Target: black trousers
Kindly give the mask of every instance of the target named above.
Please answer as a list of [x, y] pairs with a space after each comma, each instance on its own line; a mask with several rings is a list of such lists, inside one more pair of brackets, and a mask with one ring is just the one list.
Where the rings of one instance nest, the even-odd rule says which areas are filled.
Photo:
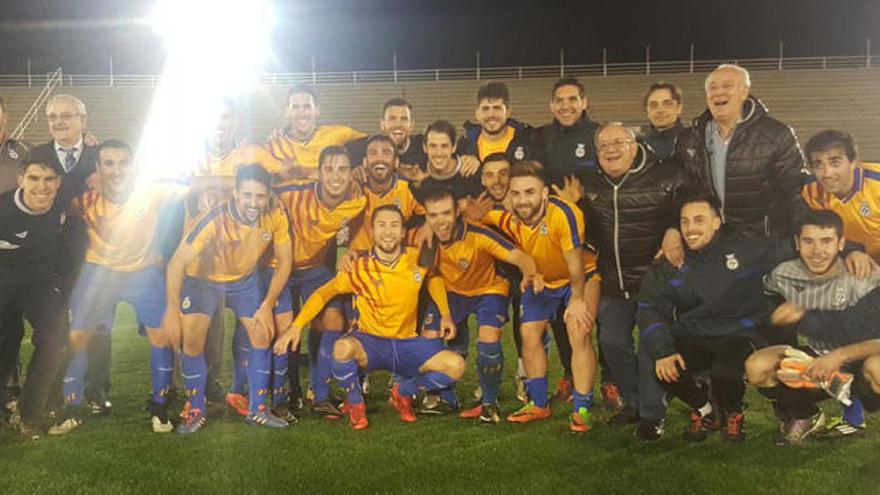
[[[4, 313], [13, 305], [33, 327], [33, 336], [34, 352], [27, 370], [26, 379], [23, 387], [20, 405], [22, 419], [27, 422], [39, 419], [50, 387], [56, 375], [61, 357], [66, 344], [66, 327], [59, 325], [59, 317], [65, 314], [63, 297], [56, 280], [0, 285], [0, 307]], [[0, 328], [0, 334], [4, 339], [18, 330]], [[4, 361], [2, 368], [9, 369], [10, 365]], [[4, 322], [4, 318], [0, 315], [0, 323]], [[17, 354], [13, 365], [17, 363]]]
[[676, 336], [675, 343], [678, 352], [686, 362], [686, 370], [680, 370], [680, 378], [671, 384], [660, 380], [661, 387], [668, 393], [678, 398], [694, 409], [702, 408], [709, 400], [708, 391], [696, 384], [694, 374], [708, 371], [714, 398], [717, 400], [722, 413], [742, 412], [743, 398], [745, 393], [744, 364], [749, 355], [755, 350], [751, 340], [741, 337], [705, 338]]
[[14, 301], [10, 301], [5, 308], [0, 308], [1, 321], [0, 322], [0, 360], [0, 406], [4, 405], [11, 397], [13, 387], [20, 385], [20, 366], [19, 355], [20, 347], [24, 334], [24, 324], [21, 313]]

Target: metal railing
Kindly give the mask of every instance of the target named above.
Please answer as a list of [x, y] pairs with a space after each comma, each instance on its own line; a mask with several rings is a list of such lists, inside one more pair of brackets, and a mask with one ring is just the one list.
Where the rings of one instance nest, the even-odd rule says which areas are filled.
[[63, 71], [60, 67], [53, 72], [46, 75], [46, 82], [42, 90], [10, 135], [11, 139], [19, 140], [22, 138], [29, 125], [35, 120], [44, 106], [51, 96], [53, 91], [60, 85], [63, 78]]
[[[261, 77], [260, 84], [265, 87], [286, 86], [296, 83], [327, 84], [393, 83], [428, 81], [466, 81], [502, 79], [507, 80], [569, 76], [596, 77], [619, 75], [702, 73], [708, 72], [722, 63], [735, 63], [753, 71], [823, 70], [828, 69], [880, 68], [880, 55], [865, 54], [853, 56], [804, 57], [667, 61], [645, 61], [621, 63], [574, 64], [508, 67], [480, 67], [441, 69], [389, 70], [324, 72], [265, 73]], [[124, 75], [112, 74], [64, 74], [59, 84], [66, 86], [103, 86], [152, 87], [159, 83], [161, 75]], [[0, 86], [36, 86], [47, 84], [51, 76], [15, 75], [0, 75]]]

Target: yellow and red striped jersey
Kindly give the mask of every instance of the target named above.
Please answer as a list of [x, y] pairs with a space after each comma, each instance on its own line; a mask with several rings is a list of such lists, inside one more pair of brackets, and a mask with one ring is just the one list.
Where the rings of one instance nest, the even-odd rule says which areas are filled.
[[348, 126], [336, 125], [322, 125], [317, 128], [311, 139], [306, 142], [299, 141], [291, 136], [283, 129], [275, 132], [270, 136], [265, 144], [266, 150], [277, 160], [284, 162], [295, 162], [300, 167], [314, 169], [318, 167], [318, 161], [321, 151], [328, 146], [337, 145], [343, 145], [351, 141], [365, 137], [367, 135]]
[[251, 274], [256, 267], [259, 260], [270, 246], [275, 249], [290, 249], [289, 221], [282, 208], [275, 206], [265, 213], [253, 224], [248, 224], [241, 219], [233, 203], [228, 201], [203, 214], [196, 222], [195, 226], [186, 236], [184, 241], [200, 254], [186, 268], [186, 275], [215, 282], [231, 282], [239, 280]]
[[[573, 203], [555, 196], [550, 196], [544, 217], [534, 226], [526, 225], [511, 212], [497, 206], [487, 214], [484, 220], [487, 224], [493, 225], [510, 238], [524, 251], [535, 259], [539, 272], [543, 275], [546, 287], [553, 289], [564, 286], [570, 282], [569, 270], [564, 257], [564, 253], [573, 249], [582, 247], [585, 230], [584, 214]], [[596, 268], [595, 257], [592, 252], [584, 249], [584, 265], [586, 275], [594, 272]]]
[[298, 270], [316, 267], [323, 263], [328, 248], [340, 229], [362, 213], [366, 205], [366, 198], [361, 194], [344, 201], [331, 210], [325, 207], [319, 199], [320, 187], [319, 183], [308, 181], [293, 181], [276, 186], [274, 189], [280, 201], [289, 215], [293, 242], [293, 269]]
[[237, 167], [243, 164], [255, 163], [260, 165], [271, 174], [276, 174], [284, 170], [285, 166], [282, 160], [277, 159], [262, 146], [250, 144], [243, 144], [223, 154], [218, 154], [207, 151], [194, 172], [194, 176], [221, 176], [234, 177]]
[[834, 211], [842, 218], [844, 225], [844, 237], [848, 240], [860, 243], [865, 247], [866, 253], [880, 263], [880, 164], [863, 162], [853, 170], [854, 181], [852, 190], [843, 198], [827, 193], [814, 178], [802, 188], [802, 196], [807, 205], [812, 209], [822, 209]]
[[510, 253], [515, 248], [514, 244], [489, 228], [458, 219], [455, 237], [447, 244], [440, 244], [438, 251], [438, 270], [444, 281], [448, 291], [468, 297], [486, 294], [497, 294], [507, 296], [509, 292], [509, 281], [496, 273], [495, 260], [506, 261]]
[[391, 204], [395, 205], [402, 213], [405, 222], [415, 215], [424, 215], [424, 210], [412, 193], [409, 182], [395, 176], [390, 190], [382, 195], [377, 194], [368, 187], [364, 187], [364, 195], [366, 199], [366, 204], [363, 215], [359, 216], [351, 226], [351, 235], [348, 248], [359, 251], [368, 251], [372, 246], [372, 233], [371, 222], [372, 214], [378, 207]]

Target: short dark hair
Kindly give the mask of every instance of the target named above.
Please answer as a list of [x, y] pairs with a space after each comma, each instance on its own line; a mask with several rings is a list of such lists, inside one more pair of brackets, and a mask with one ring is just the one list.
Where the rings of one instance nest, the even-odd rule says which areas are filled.
[[297, 83], [290, 87], [287, 94], [286, 105], [289, 105], [289, 101], [292, 96], [296, 94], [300, 94], [305, 93], [311, 95], [314, 100], [316, 105], [318, 100], [318, 93], [316, 87], [312, 85], [303, 83]]
[[446, 120], [439, 120], [433, 122], [427, 126], [424, 135], [426, 141], [429, 133], [434, 132], [446, 134], [450, 139], [451, 142], [454, 146], [456, 142], [456, 133], [455, 126], [450, 122]]
[[489, 82], [479, 87], [476, 96], [476, 101], [478, 105], [483, 99], [501, 99], [504, 104], [509, 106], [510, 102], [510, 95], [509, 90], [506, 84], [502, 82]]
[[412, 112], [412, 107], [411, 103], [406, 100], [402, 98], [397, 97], [387, 100], [382, 107], [382, 118], [384, 118], [385, 113], [389, 107], [396, 107], [400, 106], [405, 107]]
[[811, 225], [826, 228], [834, 228], [839, 238], [843, 238], [843, 232], [844, 228], [842, 219], [838, 214], [830, 210], [809, 210], [802, 213], [797, 220], [797, 227], [796, 232], [798, 237], [802, 234], [804, 226]]
[[675, 84], [663, 81], [658, 81], [651, 84], [648, 89], [643, 98], [643, 106], [647, 107], [649, 97], [653, 92], [664, 89], [669, 91], [674, 101], [681, 104], [683, 100], [683, 94], [681, 88]]
[[575, 77], [562, 77], [557, 80], [554, 84], [552, 88], [551, 94], [551, 98], [555, 97], [555, 92], [560, 88], [566, 86], [574, 86], [578, 89], [579, 95], [582, 99], [586, 97], [586, 93], [584, 85]]
[[375, 134], [367, 137], [365, 149], [369, 147], [372, 143], [379, 142], [385, 143], [389, 144], [392, 148], [396, 148], [395, 144], [391, 138], [384, 134]]
[[402, 212], [396, 205], [392, 204], [385, 204], [377, 207], [372, 213], [370, 221], [372, 227], [375, 221], [378, 216], [378, 214], [384, 211], [388, 211], [393, 212], [400, 216], [401, 222], [405, 221], [404, 220], [404, 216]]
[[707, 203], [717, 216], [723, 219], [723, 215], [721, 213], [721, 205], [717, 197], [701, 188], [692, 188], [682, 193], [678, 201], [677, 217], [680, 217], [680, 213], [685, 205], [695, 203]]
[[848, 160], [853, 161], [857, 156], [857, 147], [854, 138], [848, 132], [832, 129], [828, 129], [819, 132], [808, 140], [804, 149], [806, 158], [809, 165], [811, 153], [827, 151], [834, 147], [840, 147], [844, 148]]
[[545, 172], [544, 167], [541, 163], [535, 160], [525, 160], [514, 163], [511, 167], [509, 175], [510, 179], [512, 179], [519, 177], [533, 177], [537, 178], [546, 184]]
[[510, 164], [511, 162], [509, 158], [505, 154], [501, 152], [495, 152], [485, 157], [482, 162], [483, 164], [491, 162], [504, 161]]
[[58, 160], [54, 147], [50, 146], [37, 146], [25, 155], [19, 166], [19, 173], [24, 174], [29, 167], [35, 164], [51, 170], [58, 176], [64, 176], [65, 172]]
[[435, 186], [428, 186], [422, 193], [422, 204], [425, 204], [429, 202], [435, 202], [450, 198], [453, 202], [454, 207], [456, 204], [454, 192], [449, 187], [441, 185], [437, 185]]
[[270, 173], [258, 163], [248, 163], [240, 165], [236, 168], [235, 179], [235, 189], [238, 190], [245, 181], [255, 181], [264, 185], [268, 188], [271, 188], [272, 178]]
[[343, 156], [347, 158], [351, 165], [351, 158], [346, 148], [340, 145], [334, 145], [323, 148], [319, 156], [318, 165], [319, 167], [327, 161], [334, 157]]
[[106, 149], [121, 149], [126, 151], [129, 157], [133, 157], [133, 151], [130, 145], [126, 142], [122, 140], [118, 139], [107, 139], [100, 144], [97, 151], [97, 156], [100, 157], [101, 152]]

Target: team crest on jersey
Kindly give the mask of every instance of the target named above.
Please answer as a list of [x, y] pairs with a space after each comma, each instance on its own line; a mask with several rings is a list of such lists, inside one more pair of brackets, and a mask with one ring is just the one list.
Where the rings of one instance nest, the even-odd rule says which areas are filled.
[[544, 223], [542, 223], [539, 230], [539, 234], [542, 236], [546, 236], [549, 234], [549, 230], [546, 224]]
[[9, 157], [14, 160], [16, 160], [19, 158], [19, 154], [14, 150], [15, 149], [9, 148], [8, 153]]
[[870, 207], [867, 202], [862, 202], [858, 210], [859, 214], [863, 217], [867, 217], [871, 214], [871, 210]]
[[842, 307], [846, 305], [847, 299], [846, 288], [840, 287], [836, 289], [834, 297], [835, 297], [835, 303], [838, 307]]
[[725, 254], [726, 261], [725, 264], [727, 269], [733, 271], [738, 269], [739, 263], [735, 256], [735, 252], [730, 254]]
[[422, 278], [422, 276], [420, 272], [418, 271], [414, 271], [413, 274], [413, 280], [416, 282], [421, 282]]
[[469, 262], [466, 258], [462, 258], [458, 260], [458, 264], [459, 268], [463, 271], [467, 270], [469, 266]]
[[578, 143], [575, 152], [575, 156], [578, 158], [583, 158], [586, 154], [585, 144], [583, 143]]
[[424, 319], [423, 326], [428, 326], [432, 324], [434, 319], [434, 317], [433, 313], [428, 312], [430, 313], [427, 313]]
[[188, 310], [191, 306], [191, 301], [189, 297], [186, 297], [182, 300], [181, 307], [184, 310]]
[[271, 236], [270, 232], [266, 231], [264, 231], [261, 236], [261, 237], [264, 242], [268, 242], [271, 240]]
[[524, 150], [522, 146], [517, 146], [513, 154], [515, 159], [520, 160], [521, 160], [525, 158], [525, 154]]
[[394, 198], [393, 203], [396, 208], [401, 209], [401, 203], [400, 198]]

